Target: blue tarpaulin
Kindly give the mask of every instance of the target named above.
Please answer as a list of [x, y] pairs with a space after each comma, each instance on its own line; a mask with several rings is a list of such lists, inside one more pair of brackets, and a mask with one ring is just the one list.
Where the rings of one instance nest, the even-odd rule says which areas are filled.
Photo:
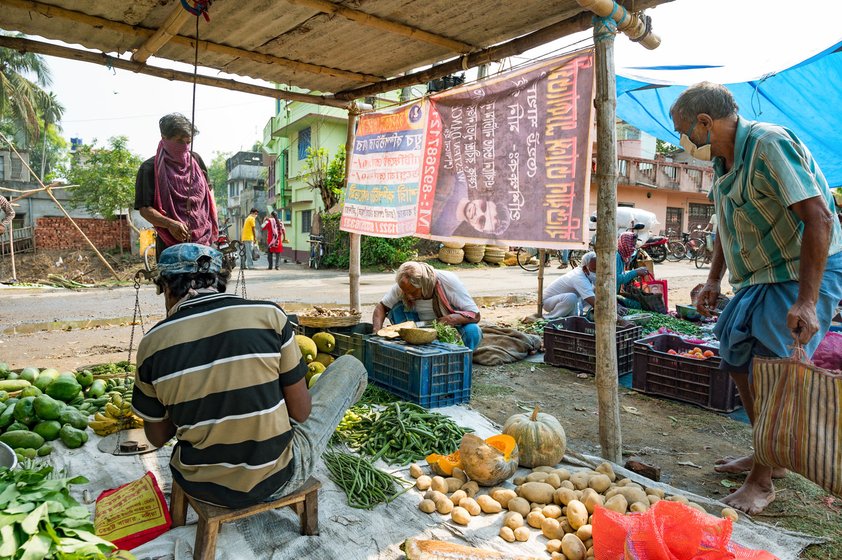
[[[807, 145], [824, 173], [830, 185], [834, 187], [842, 186], [842, 41], [832, 47], [790, 68], [748, 82], [725, 84], [736, 98], [740, 115], [751, 120], [774, 123], [790, 129]], [[669, 114], [669, 108], [686, 86], [676, 84], [676, 74], [699, 66], [646, 67], [648, 76], [657, 76], [659, 80], [643, 81], [621, 75], [617, 75], [617, 116], [626, 122], [660, 139], [677, 145], [679, 140]]]

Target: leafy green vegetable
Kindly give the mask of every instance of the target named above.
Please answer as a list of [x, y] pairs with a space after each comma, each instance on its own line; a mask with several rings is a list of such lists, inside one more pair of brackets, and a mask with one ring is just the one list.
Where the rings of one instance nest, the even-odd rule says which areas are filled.
[[702, 332], [699, 326], [686, 320], [676, 318], [666, 315], [655, 313], [651, 319], [642, 325], [643, 334], [648, 334], [656, 331], [663, 327], [673, 332], [686, 335], [699, 336]]
[[125, 360], [113, 363], [100, 364], [87, 369], [95, 376], [109, 375], [130, 373], [134, 373], [136, 369], [135, 365]]
[[437, 340], [440, 342], [455, 344], [464, 346], [464, 345], [458, 331], [455, 327], [436, 321], [434, 321], [432, 325], [437, 331]]

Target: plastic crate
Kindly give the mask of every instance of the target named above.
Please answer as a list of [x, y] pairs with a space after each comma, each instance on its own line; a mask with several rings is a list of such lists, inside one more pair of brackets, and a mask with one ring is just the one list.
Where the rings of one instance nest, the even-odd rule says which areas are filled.
[[365, 341], [373, 332], [373, 327], [371, 323], [360, 323], [352, 327], [328, 330], [334, 336], [335, 346], [331, 354], [338, 357], [349, 353], [364, 363], [366, 346]]
[[[729, 374], [719, 369], [720, 361], [717, 348], [691, 344], [674, 335], [664, 334], [647, 337], [634, 342], [634, 367], [632, 385], [634, 389], [646, 394], [662, 396], [677, 400], [694, 404], [706, 409], [721, 412], [732, 412], [741, 406], [738, 391]], [[689, 350], [697, 346], [703, 350], [712, 350], [715, 356], [702, 360], [667, 353], [670, 349], [679, 352]]]
[[[596, 355], [596, 325], [583, 317], [569, 317], [548, 323], [544, 329], [544, 362], [551, 365], [589, 373], [595, 373]], [[618, 377], [633, 372], [633, 342], [642, 336], [642, 328], [634, 323], [618, 321], [616, 333], [618, 369]]]
[[374, 336], [366, 339], [365, 363], [369, 380], [404, 400], [418, 404], [426, 408], [444, 407], [470, 401], [472, 381], [472, 351], [465, 347], [436, 341], [425, 345], [411, 345], [399, 340], [390, 340]]

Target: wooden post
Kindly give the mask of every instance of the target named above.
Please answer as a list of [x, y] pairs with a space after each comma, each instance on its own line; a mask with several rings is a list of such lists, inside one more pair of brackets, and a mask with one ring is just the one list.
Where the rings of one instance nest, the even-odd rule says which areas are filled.
[[543, 283], [544, 277], [545, 249], [539, 249], [538, 254], [539, 263], [538, 276], [538, 280], [537, 317], [542, 317], [543, 309]]
[[622, 464], [622, 444], [619, 409], [616, 337], [616, 192], [617, 184], [616, 153], [616, 87], [614, 63], [614, 33], [601, 22], [594, 23], [596, 85], [595, 104], [597, 120], [597, 239], [596, 243], [597, 267], [595, 314], [596, 328], [596, 380], [599, 415], [599, 434], [602, 457], [617, 464]]
[[16, 283], [17, 282], [16, 273], [16, 267], [14, 249], [14, 243], [13, 234], [14, 232], [13, 221], [9, 223], [8, 233], [9, 231], [9, 244], [10, 254], [12, 273], [12, 281]]
[[[350, 291], [349, 300], [349, 307], [351, 311], [361, 311], [360, 298], [360, 285], [361, 269], [360, 264], [361, 242], [361, 234], [355, 233], [349, 233], [349, 248], [350, 252], [349, 265], [349, 287]], [[352, 102], [348, 109], [348, 116], [347, 131], [345, 149], [345, 175], [344, 186], [347, 193], [348, 179], [348, 168], [351, 155], [353, 151], [353, 144], [355, 133], [355, 125], [358, 112], [356, 104]]]

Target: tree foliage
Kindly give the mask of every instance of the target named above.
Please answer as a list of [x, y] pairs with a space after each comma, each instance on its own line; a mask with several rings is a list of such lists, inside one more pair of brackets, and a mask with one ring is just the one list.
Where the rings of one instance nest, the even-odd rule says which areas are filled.
[[667, 156], [672, 156], [677, 152], [681, 150], [681, 148], [660, 139], [656, 139], [656, 148], [655, 150], [656, 154], [661, 154]]
[[20, 53], [12, 49], [0, 48], [0, 119], [8, 120], [26, 134], [22, 140], [24, 148], [29, 148], [31, 142], [40, 136], [39, 106], [45, 105], [50, 94], [43, 89], [51, 85], [52, 79], [45, 60], [42, 56], [31, 53]]
[[216, 203], [218, 209], [225, 209], [227, 206], [228, 195], [227, 180], [228, 177], [226, 165], [226, 161], [232, 156], [232, 152], [214, 152], [213, 158], [208, 168], [208, 174]]
[[136, 174], [143, 160], [127, 148], [127, 136], [110, 137], [107, 147], [96, 147], [96, 138], [91, 145], [84, 145], [77, 150], [64, 170], [64, 175], [70, 183], [80, 185], [72, 189], [71, 204], [75, 207], [82, 207], [92, 214], [99, 214], [108, 219], [113, 219], [120, 210], [133, 207], [134, 203]]
[[[382, 269], [393, 269], [405, 262], [415, 259], [418, 255], [417, 246], [419, 241], [416, 237], [388, 238], [382, 238], [363, 235], [361, 239], [360, 254], [360, 267], [372, 267]], [[335, 240], [328, 244], [322, 263], [326, 268], [338, 268], [347, 269], [349, 265], [350, 248], [349, 233], [339, 230], [340, 213], [323, 213], [322, 218], [322, 228], [326, 239]]]
[[305, 163], [307, 171], [305, 181], [311, 189], [318, 191], [322, 200], [325, 210], [329, 210], [338, 204], [342, 194], [342, 190], [344, 186], [345, 154], [345, 147], [341, 145], [332, 160], [328, 151], [324, 148], [308, 148]]

